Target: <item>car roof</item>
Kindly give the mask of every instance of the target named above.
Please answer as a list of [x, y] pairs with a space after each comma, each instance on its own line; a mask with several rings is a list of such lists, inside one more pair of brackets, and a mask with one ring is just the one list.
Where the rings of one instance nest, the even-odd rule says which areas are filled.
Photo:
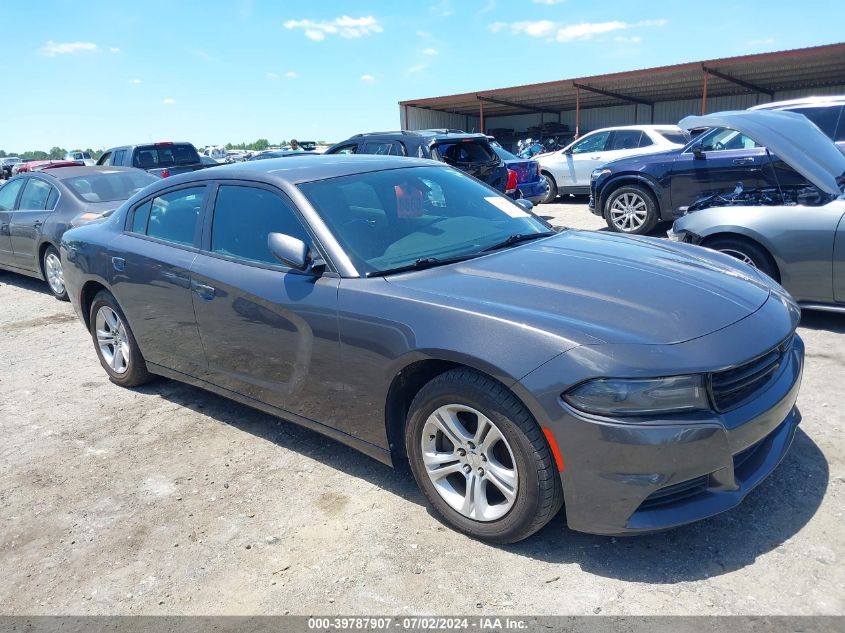
[[88, 175], [124, 172], [145, 172], [136, 168], [130, 167], [104, 166], [69, 166], [44, 171], [30, 172], [49, 176], [59, 181]]
[[488, 135], [479, 133], [469, 133], [462, 130], [452, 129], [423, 129], [419, 130], [406, 130], [375, 132], [357, 134], [352, 136], [348, 140], [367, 138], [410, 138], [431, 138], [442, 139], [465, 138], [481, 138], [486, 139]]
[[640, 125], [612, 126], [594, 130], [594, 132], [618, 130], [656, 131], [684, 131], [676, 125], [670, 124], [664, 124], [662, 125]]
[[433, 160], [394, 156], [347, 154], [322, 154], [314, 156], [292, 156], [222, 165], [208, 169], [169, 177], [165, 182], [177, 184], [207, 180], [232, 179], [249, 179], [262, 181], [295, 184], [384, 170], [426, 166], [431, 167], [446, 167], [441, 163]]
[[801, 106], [826, 106], [845, 105], [845, 95], [830, 95], [828, 96], [813, 96], [781, 101], [765, 103], [753, 106], [748, 110], [782, 109]]

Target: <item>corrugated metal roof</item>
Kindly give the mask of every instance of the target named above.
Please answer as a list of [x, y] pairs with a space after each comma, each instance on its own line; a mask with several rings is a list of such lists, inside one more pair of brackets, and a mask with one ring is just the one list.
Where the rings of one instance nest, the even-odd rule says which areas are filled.
[[825, 87], [845, 83], [845, 42], [829, 45], [702, 61], [652, 68], [436, 97], [401, 101], [400, 106], [406, 105], [465, 115], [477, 115], [482, 102], [485, 116], [547, 111], [555, 113], [576, 108], [576, 96], [579, 92], [581, 109], [612, 106], [627, 102], [653, 103], [685, 99], [701, 98], [704, 80], [707, 75], [707, 93], [709, 97], [754, 93], [771, 94], [778, 91]]

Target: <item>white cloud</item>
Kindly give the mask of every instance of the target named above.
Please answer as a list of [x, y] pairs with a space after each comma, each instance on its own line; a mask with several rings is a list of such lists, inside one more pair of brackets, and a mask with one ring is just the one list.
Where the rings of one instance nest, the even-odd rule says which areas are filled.
[[142, 80], [137, 78], [133, 78], [133, 79], [128, 80], [128, 84], [129, 83], [133, 85], [140, 85], [142, 82]]
[[431, 7], [431, 11], [435, 16], [444, 18], [451, 16], [454, 12], [450, 0], [442, 0], [435, 5]]
[[422, 51], [424, 55], [431, 56], [436, 56], [438, 53], [437, 49], [429, 47], [430, 48], [426, 48]]
[[507, 29], [513, 34], [523, 34], [533, 37], [540, 37], [552, 39], [558, 42], [567, 42], [591, 39], [595, 36], [635, 28], [656, 27], [665, 26], [669, 22], [663, 18], [656, 20], [645, 20], [634, 23], [619, 21], [610, 21], [606, 22], [569, 24], [547, 20], [513, 22], [513, 23], [498, 22], [492, 23], [489, 27], [492, 32], [496, 33]]
[[567, 0], [532, 0], [533, 4], [552, 5], [561, 4], [565, 2]]
[[290, 79], [294, 79], [299, 77], [298, 73], [294, 71], [288, 71], [285, 73], [285, 77]]
[[273, 80], [275, 80], [279, 78], [279, 75], [275, 73], [271, 72], [267, 72], [269, 73], [266, 73], [266, 78]]
[[72, 54], [84, 51], [97, 51], [97, 45], [92, 42], [69, 42], [61, 43], [50, 40], [42, 47], [37, 51], [41, 54], [50, 57], [65, 54]]
[[631, 43], [636, 44], [642, 42], [642, 37], [638, 36], [618, 36], [614, 37], [614, 42], [625, 43]]
[[171, 98], [165, 98], [162, 103], [164, 104], [171, 105], [176, 103], [175, 99]]
[[369, 74], [365, 74], [359, 78], [363, 81], [368, 82], [372, 82], [376, 79], [373, 75]]
[[284, 23], [284, 27], [289, 30], [296, 29], [302, 29], [305, 36], [314, 41], [323, 41], [327, 35], [338, 35], [343, 38], [352, 39], [383, 32], [383, 28], [373, 16], [368, 16], [357, 18], [352, 18], [348, 16], [342, 16], [331, 21], [317, 21], [308, 19], [300, 20], [289, 20]]
[[421, 72], [425, 70], [429, 67], [428, 64], [422, 63], [420, 64], [412, 65], [405, 70], [406, 74], [415, 74]]
[[120, 53], [121, 51], [122, 50], [118, 47], [109, 47], [109, 51], [112, 53]]

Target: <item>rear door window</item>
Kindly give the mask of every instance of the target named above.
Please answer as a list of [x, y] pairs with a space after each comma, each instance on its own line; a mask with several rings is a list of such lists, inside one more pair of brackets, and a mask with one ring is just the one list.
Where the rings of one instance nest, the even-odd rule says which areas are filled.
[[133, 231], [173, 243], [188, 246], [194, 245], [206, 188], [206, 186], [181, 189], [160, 195], [149, 202], [136, 208], [133, 218]]
[[46, 208], [50, 210], [55, 210], [58, 202], [59, 196], [59, 192], [54, 186], [51, 190], [46, 203]]
[[617, 130], [612, 133], [606, 149], [609, 151], [635, 149], [640, 146], [641, 138], [645, 135], [639, 130]]
[[[679, 145], [686, 145], [691, 139], [689, 134], [679, 131], [666, 131], [660, 130], [655, 132], [671, 143]], [[648, 136], [643, 133], [644, 140]]]
[[22, 210], [42, 210], [47, 208], [47, 203], [51, 190], [51, 186], [38, 178], [29, 178], [23, 191], [18, 208]]
[[111, 164], [116, 165], [123, 165], [125, 160], [126, 150], [117, 150], [115, 153]]
[[340, 147], [334, 150], [331, 154], [356, 154], [357, 144], [348, 144]]

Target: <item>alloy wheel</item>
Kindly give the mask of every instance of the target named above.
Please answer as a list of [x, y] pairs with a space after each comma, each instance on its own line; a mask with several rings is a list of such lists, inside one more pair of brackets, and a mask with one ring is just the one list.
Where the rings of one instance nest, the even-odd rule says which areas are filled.
[[728, 248], [722, 248], [724, 249], [719, 249], [719, 251], [736, 259], [754, 268], [757, 267], [754, 261], [750, 256], [743, 252], [739, 250]]
[[64, 294], [65, 288], [62, 265], [60, 259], [54, 252], [50, 252], [46, 257], [44, 262], [45, 274], [48, 284], [55, 295], [60, 296]]
[[489, 418], [473, 408], [458, 403], [438, 407], [426, 420], [421, 438], [422, 456], [426, 471], [436, 491], [447, 504], [465, 517], [479, 521], [489, 522], [503, 517], [515, 504], [518, 488], [518, 473], [513, 451], [501, 431]]
[[639, 194], [626, 192], [616, 198], [611, 205], [610, 210], [610, 217], [611, 221], [616, 228], [622, 232], [632, 232], [638, 230], [646, 223], [648, 216], [648, 210], [646, 201]]
[[130, 346], [125, 326], [116, 312], [108, 306], [102, 306], [97, 312], [95, 323], [97, 343], [99, 351], [108, 366], [117, 374], [123, 374], [128, 370], [130, 361]]

